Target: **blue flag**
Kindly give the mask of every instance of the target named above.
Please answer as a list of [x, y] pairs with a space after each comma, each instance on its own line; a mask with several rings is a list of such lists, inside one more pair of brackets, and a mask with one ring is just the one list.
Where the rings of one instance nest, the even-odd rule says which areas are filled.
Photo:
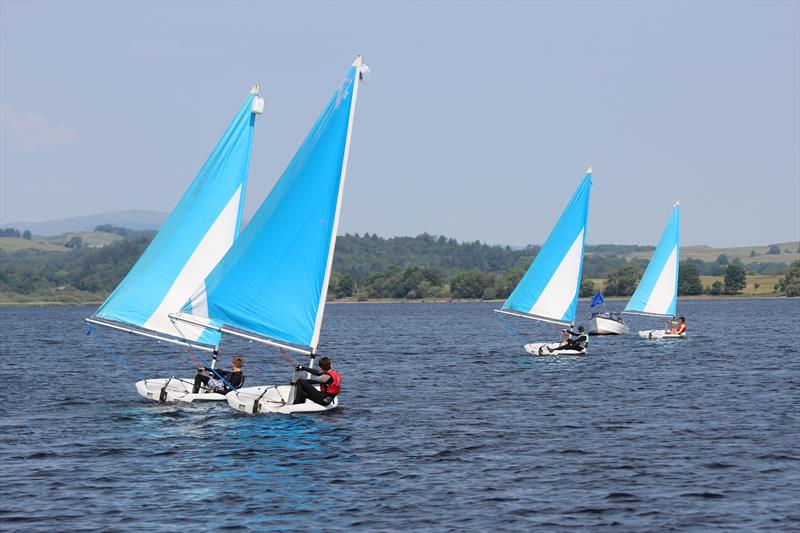
[[603, 296], [602, 291], [600, 291], [595, 295], [593, 296], [591, 300], [590, 307], [593, 307], [604, 304], [604, 300]]

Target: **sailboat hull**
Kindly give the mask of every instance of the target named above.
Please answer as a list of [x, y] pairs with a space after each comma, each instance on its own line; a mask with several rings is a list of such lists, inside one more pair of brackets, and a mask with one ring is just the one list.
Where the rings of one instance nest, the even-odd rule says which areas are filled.
[[586, 349], [580, 351], [574, 350], [554, 350], [562, 344], [558, 343], [531, 343], [524, 346], [525, 349], [529, 354], [537, 356], [563, 356], [584, 355], [588, 354]]
[[596, 316], [587, 322], [587, 330], [589, 335], [625, 335], [630, 333], [630, 330], [629, 326], [618, 321], [600, 316]]
[[308, 400], [300, 404], [288, 404], [292, 387], [288, 385], [272, 386], [266, 386], [244, 388], [228, 393], [225, 398], [230, 406], [239, 411], [250, 414], [271, 413], [287, 414], [324, 412], [333, 410], [338, 407], [338, 397], [328, 406], [323, 406]]
[[638, 332], [640, 338], [656, 340], [665, 339], [681, 339], [686, 337], [686, 333], [679, 334], [675, 334], [667, 333], [663, 330], [646, 330]]
[[181, 402], [186, 403], [212, 401], [221, 401], [226, 399], [223, 394], [207, 392], [202, 392], [195, 394], [192, 393], [193, 383], [193, 378], [183, 378], [171, 377], [173, 378], [149, 379], [140, 381], [136, 383], [137, 392], [144, 397], [151, 400], [164, 403]]

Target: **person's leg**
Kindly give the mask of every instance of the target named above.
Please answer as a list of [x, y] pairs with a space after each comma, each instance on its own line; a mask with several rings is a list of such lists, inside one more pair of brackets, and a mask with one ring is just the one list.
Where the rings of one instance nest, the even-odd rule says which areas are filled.
[[295, 394], [293, 404], [297, 404], [304, 403], [306, 399], [305, 388], [308, 385], [308, 381], [304, 378], [299, 378], [295, 383]]
[[[325, 400], [325, 396], [318, 390], [306, 379], [300, 379], [297, 383], [297, 390], [294, 404], [301, 403], [307, 399], [308, 399], [320, 405], [325, 406], [329, 405]], [[298, 401], [298, 397], [302, 397], [302, 401]]]
[[207, 384], [210, 378], [206, 375], [202, 373], [198, 372], [195, 377], [194, 382], [192, 393], [196, 395], [199, 391], [201, 385]]

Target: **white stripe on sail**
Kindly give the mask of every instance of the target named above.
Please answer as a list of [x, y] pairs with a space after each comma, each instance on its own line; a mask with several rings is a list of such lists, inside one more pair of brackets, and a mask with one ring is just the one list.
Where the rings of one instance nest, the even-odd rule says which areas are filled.
[[584, 229], [582, 229], [564, 257], [543, 291], [529, 312], [533, 315], [561, 320], [567, 310], [572, 303], [578, 289], [579, 277], [582, 259]]
[[170, 320], [169, 313], [177, 313], [202, 283], [204, 279], [219, 262], [234, 242], [242, 189], [240, 185], [227, 204], [201, 241], [173, 283], [162, 302], [142, 327], [192, 340], [198, 340], [205, 330], [191, 325], [181, 325], [178, 330]]
[[658, 278], [643, 310], [643, 312], [663, 315], [668, 314], [677, 289], [676, 284], [677, 254], [677, 244], [673, 249]]

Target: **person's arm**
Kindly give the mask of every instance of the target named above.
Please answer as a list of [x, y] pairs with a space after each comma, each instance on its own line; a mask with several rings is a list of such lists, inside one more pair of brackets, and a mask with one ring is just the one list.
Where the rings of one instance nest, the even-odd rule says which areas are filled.
[[315, 376], [319, 376], [323, 373], [313, 368], [306, 367], [302, 365], [297, 365], [294, 370], [301, 371], [306, 371]]

